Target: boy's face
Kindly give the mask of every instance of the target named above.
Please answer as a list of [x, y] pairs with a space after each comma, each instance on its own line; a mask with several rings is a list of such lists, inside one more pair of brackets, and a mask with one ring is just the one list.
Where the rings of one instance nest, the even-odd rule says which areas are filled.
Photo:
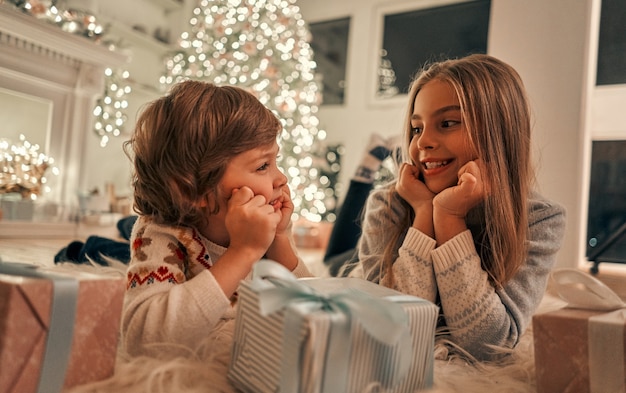
[[275, 142], [268, 145], [255, 148], [239, 154], [233, 157], [228, 163], [224, 174], [218, 186], [221, 195], [220, 202], [220, 211], [225, 210], [227, 201], [231, 196], [234, 189], [238, 189], [244, 186], [248, 187], [253, 191], [254, 195], [261, 195], [265, 197], [266, 203], [273, 205], [283, 194], [283, 187], [287, 182], [287, 178], [278, 167], [277, 160], [279, 149], [279, 143]]

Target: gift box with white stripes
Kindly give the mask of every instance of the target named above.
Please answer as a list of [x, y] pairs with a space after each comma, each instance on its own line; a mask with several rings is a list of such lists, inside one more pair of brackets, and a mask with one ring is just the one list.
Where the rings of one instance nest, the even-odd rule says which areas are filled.
[[236, 387], [245, 392], [346, 392], [381, 391], [398, 393], [409, 392], [432, 387], [434, 338], [438, 307], [430, 302], [357, 278], [296, 279], [288, 270], [275, 262], [261, 261], [255, 267], [253, 280], [245, 282], [240, 286], [236, 324], [229, 378]]

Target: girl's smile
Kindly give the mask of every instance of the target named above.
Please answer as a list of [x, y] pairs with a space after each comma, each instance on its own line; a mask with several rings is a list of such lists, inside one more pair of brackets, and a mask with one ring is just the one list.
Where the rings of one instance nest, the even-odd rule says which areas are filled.
[[450, 166], [454, 159], [447, 159], [443, 160], [437, 159], [431, 158], [433, 159], [425, 159], [421, 160], [421, 172], [424, 177], [434, 176], [439, 174], [444, 171], [450, 168]]

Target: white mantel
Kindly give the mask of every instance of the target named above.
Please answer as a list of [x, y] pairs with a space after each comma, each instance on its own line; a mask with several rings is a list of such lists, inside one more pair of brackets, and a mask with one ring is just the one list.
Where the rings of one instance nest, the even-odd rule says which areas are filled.
[[65, 32], [60, 28], [17, 10], [6, 4], [0, 4], [0, 87], [18, 92], [51, 100], [53, 104], [51, 132], [47, 146], [47, 153], [55, 159], [61, 171], [63, 188], [59, 194], [60, 201], [67, 204], [79, 186], [80, 173], [86, 133], [91, 132], [92, 112], [94, 101], [104, 92], [104, 68], [109, 67], [118, 67], [128, 62], [127, 55], [112, 51], [85, 38]]
[[[54, 159], [60, 170], [57, 189], [53, 191], [54, 199], [63, 205], [77, 205], [76, 193], [82, 186], [84, 154], [87, 141], [93, 143], [92, 126], [93, 116], [91, 115], [96, 99], [104, 93], [104, 71], [106, 67], [120, 67], [128, 62], [127, 55], [110, 50], [86, 38], [69, 33], [56, 26], [19, 11], [9, 4], [0, 4], [0, 88], [52, 101], [52, 115], [49, 135], [46, 142], [45, 152]], [[4, 226], [0, 230], [0, 237], [6, 229]]]

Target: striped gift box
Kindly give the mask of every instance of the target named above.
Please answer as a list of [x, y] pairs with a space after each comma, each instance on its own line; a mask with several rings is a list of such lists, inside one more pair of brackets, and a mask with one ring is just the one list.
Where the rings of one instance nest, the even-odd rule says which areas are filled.
[[[286, 269], [275, 277], [262, 279], [258, 277], [240, 286], [238, 310], [229, 376], [233, 384], [243, 392], [299, 392], [314, 393], [380, 391], [403, 393], [432, 387], [434, 338], [438, 307], [423, 299], [405, 295], [391, 289], [357, 278], [295, 279]], [[266, 265], [273, 271], [285, 269], [273, 262]], [[273, 304], [269, 313], [265, 301]]]

